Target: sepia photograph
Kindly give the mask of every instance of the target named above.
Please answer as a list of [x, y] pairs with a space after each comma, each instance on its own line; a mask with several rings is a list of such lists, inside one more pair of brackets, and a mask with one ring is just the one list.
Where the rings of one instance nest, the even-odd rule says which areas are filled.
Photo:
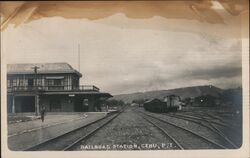
[[249, 0], [167, 0], [162, 1], [32, 1], [0, 2], [1, 30], [1, 152], [2, 157], [80, 157], [84, 156], [95, 157], [158, 157], [239, 157], [246, 158], [250, 157], [249, 148], [249, 15]]

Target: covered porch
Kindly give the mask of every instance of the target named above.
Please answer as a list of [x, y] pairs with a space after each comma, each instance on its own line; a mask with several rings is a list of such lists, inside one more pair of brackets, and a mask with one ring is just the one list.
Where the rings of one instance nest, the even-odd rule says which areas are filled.
[[17, 95], [18, 94], [12, 95], [8, 95], [8, 113], [14, 114], [17, 113], [30, 113], [39, 114], [40, 112], [41, 107], [45, 107], [47, 113], [48, 112], [100, 112], [101, 110], [101, 105], [103, 101], [113, 96], [108, 93], [104, 93], [95, 91], [89, 92], [76, 91], [74, 92], [45, 92], [41, 94], [37, 94]]

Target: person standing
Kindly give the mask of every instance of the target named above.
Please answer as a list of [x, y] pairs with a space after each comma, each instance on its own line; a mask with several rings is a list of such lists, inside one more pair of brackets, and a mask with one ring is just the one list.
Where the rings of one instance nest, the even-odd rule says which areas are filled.
[[40, 113], [41, 114], [41, 118], [42, 122], [44, 122], [45, 112], [45, 107], [43, 106]]

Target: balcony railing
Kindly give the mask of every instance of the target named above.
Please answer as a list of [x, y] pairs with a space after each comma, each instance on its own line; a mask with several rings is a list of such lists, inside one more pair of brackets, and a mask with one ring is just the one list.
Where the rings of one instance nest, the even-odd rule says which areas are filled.
[[99, 92], [99, 88], [93, 85], [88, 85], [72, 86], [64, 86], [62, 85], [58, 86], [52, 85], [54, 86], [15, 86], [9, 87], [7, 88], [8, 92], [14, 92], [31, 91], [95, 91]]

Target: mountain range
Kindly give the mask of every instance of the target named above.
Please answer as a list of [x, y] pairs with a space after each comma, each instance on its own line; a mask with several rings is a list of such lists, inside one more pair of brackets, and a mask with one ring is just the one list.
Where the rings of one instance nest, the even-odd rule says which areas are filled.
[[224, 90], [214, 86], [210, 85], [205, 85], [203, 86], [197, 86], [180, 88], [165, 90], [149, 91], [145, 92], [141, 92], [126, 94], [114, 95], [114, 97], [110, 99], [119, 100], [121, 100], [125, 102], [126, 103], [130, 103], [134, 100], [139, 100], [143, 99], [143, 100], [147, 99], [151, 99], [156, 98], [161, 99], [165, 97], [166, 96], [174, 94], [180, 96], [182, 100], [189, 97], [192, 98], [199, 96], [205, 95], [209, 95], [217, 97], [221, 94]]

